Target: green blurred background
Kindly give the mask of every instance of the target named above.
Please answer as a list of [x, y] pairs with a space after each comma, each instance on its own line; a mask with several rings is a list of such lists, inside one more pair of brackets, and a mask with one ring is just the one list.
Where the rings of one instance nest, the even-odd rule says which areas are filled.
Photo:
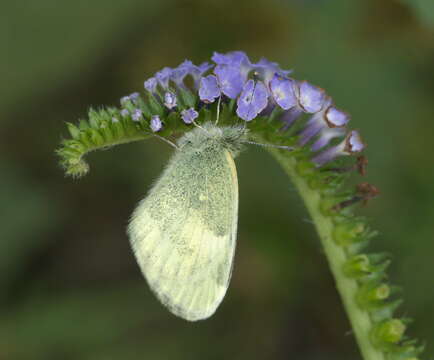
[[175, 66], [186, 58], [199, 62], [209, 59], [213, 51], [244, 50], [256, 61], [261, 55], [295, 70], [294, 77], [308, 80], [325, 88], [339, 106], [353, 114], [352, 127], [360, 129], [368, 145], [369, 169], [366, 180], [379, 186], [382, 195], [361, 212], [372, 218], [372, 224], [382, 234], [373, 241], [372, 249], [391, 252], [395, 258], [390, 272], [392, 281], [403, 286], [405, 302], [401, 314], [415, 317], [409, 333], [428, 341], [426, 359], [434, 357], [434, 115], [434, 2], [430, 0], [293, 1], [289, 0], [210, 1], [128, 0], [83, 1], [26, 0], [2, 2], [1, 26], [0, 139], [0, 359], [84, 359], [294, 359], [313, 360], [360, 359], [359, 354], [313, 227], [296, 193], [274, 161], [260, 149], [251, 148], [239, 157], [240, 207], [238, 244], [233, 280], [223, 304], [210, 320], [190, 324], [169, 314], [150, 293], [130, 250], [125, 230], [130, 213], [162, 169], [172, 149], [158, 140], [121, 146], [89, 156], [91, 173], [77, 182], [63, 176], [54, 153], [62, 134], [66, 136], [64, 123], [85, 116], [89, 106], [117, 105], [120, 96], [142, 89], [143, 80], [164, 66]]

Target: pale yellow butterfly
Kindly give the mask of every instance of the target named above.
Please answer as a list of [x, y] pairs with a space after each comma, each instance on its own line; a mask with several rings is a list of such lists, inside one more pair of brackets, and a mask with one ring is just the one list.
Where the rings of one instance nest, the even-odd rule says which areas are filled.
[[197, 127], [180, 138], [177, 149], [162, 175], [152, 188], [146, 198], [140, 202], [133, 214], [128, 229], [131, 245], [139, 265], [152, 290], [160, 301], [174, 314], [187, 320], [194, 321], [208, 318], [214, 313], [221, 302], [227, 290], [231, 276], [236, 240], [238, 209], [238, 183], [234, 157], [239, 151], [246, 137], [245, 127], [218, 127], [210, 122], [201, 127]]

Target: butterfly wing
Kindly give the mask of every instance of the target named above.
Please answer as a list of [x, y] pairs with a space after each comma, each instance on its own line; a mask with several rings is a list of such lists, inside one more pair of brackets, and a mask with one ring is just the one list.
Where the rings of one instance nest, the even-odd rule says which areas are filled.
[[213, 314], [225, 295], [231, 275], [236, 239], [238, 204], [238, 184], [235, 164], [230, 152], [223, 148], [215, 148], [204, 152], [186, 151], [179, 150], [147, 197], [139, 204], [132, 217], [128, 230], [133, 251], [144, 275], [152, 290], [163, 304], [174, 314], [190, 321], [205, 319]]

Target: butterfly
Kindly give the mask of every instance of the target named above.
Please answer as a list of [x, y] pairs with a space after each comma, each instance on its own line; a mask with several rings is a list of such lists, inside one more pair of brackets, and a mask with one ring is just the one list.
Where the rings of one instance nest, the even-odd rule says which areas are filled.
[[128, 228], [131, 246], [142, 272], [154, 294], [173, 314], [190, 321], [194, 321], [208, 318], [214, 313], [224, 297], [230, 282], [236, 243], [238, 212], [238, 182], [234, 158], [238, 153], [246, 139], [246, 127], [219, 127], [211, 123], [207, 123], [202, 126], [198, 126], [179, 139], [177, 149], [160, 177], [143, 200], [139, 204], [133, 213]]

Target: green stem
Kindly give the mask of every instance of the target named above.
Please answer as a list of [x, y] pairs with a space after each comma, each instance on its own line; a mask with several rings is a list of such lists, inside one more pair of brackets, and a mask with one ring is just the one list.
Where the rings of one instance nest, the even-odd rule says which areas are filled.
[[352, 279], [344, 274], [343, 267], [349, 257], [345, 249], [335, 243], [332, 236], [334, 227], [332, 219], [322, 213], [320, 204], [321, 200], [321, 193], [317, 190], [312, 190], [308, 185], [305, 178], [299, 175], [296, 170], [297, 160], [278, 149], [268, 148], [268, 151], [273, 155], [283, 168], [297, 189], [306, 206], [309, 213], [314, 223], [319, 236], [339, 293], [353, 329], [356, 339], [364, 360], [385, 360], [385, 353], [373, 347], [370, 338], [370, 333], [373, 327], [373, 322], [368, 312], [361, 309], [356, 302], [356, 294], [359, 288], [358, 280]]

